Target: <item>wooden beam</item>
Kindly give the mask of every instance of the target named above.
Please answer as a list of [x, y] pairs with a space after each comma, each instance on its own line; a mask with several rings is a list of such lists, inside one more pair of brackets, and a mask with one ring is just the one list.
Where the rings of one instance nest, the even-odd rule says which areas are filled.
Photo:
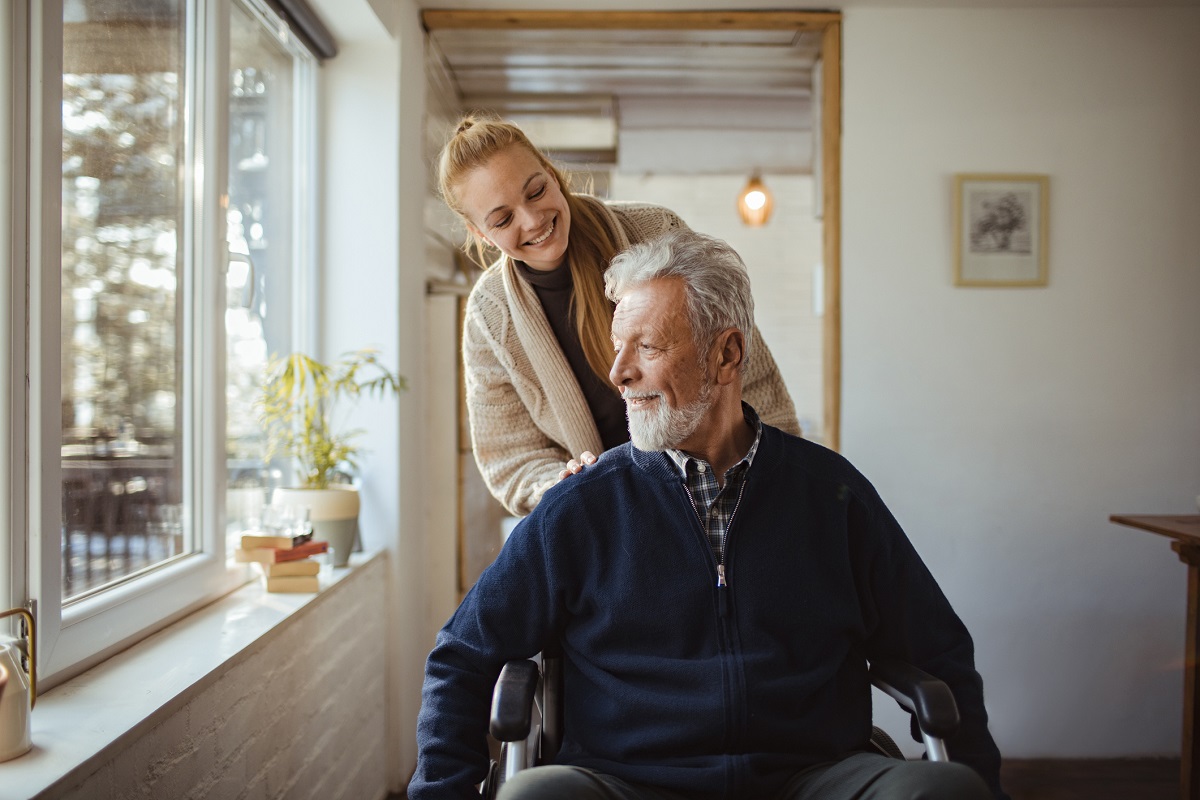
[[768, 29], [821, 30], [840, 21], [841, 13], [816, 11], [769, 11], [749, 12], [687, 11], [683, 12], [653, 11], [644, 12], [488, 10], [425, 9], [422, 13], [423, 25], [427, 31], [451, 29], [718, 29], [735, 30]]
[[821, 111], [822, 163], [823, 235], [825, 287], [823, 336], [824, 404], [824, 423], [826, 443], [831, 449], [838, 450], [840, 446], [841, 370], [841, 301], [840, 243], [841, 129], [842, 104], [840, 23], [836, 22], [824, 27], [822, 42], [822, 107]]

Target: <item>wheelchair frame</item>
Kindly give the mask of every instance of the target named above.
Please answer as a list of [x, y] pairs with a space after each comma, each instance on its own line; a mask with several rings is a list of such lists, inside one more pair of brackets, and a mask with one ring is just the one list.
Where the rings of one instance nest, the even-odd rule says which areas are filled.
[[[547, 762], [558, 752], [562, 742], [563, 712], [562, 660], [559, 654], [543, 654], [539, 662], [532, 660], [509, 661], [503, 668], [494, 689], [489, 729], [493, 737], [501, 743], [501, 762], [493, 762], [482, 788], [484, 797], [493, 798], [503, 782], [523, 769]], [[869, 678], [872, 684], [890, 696], [910, 714], [914, 740], [924, 742], [929, 761], [948, 761], [949, 757], [944, 740], [956, 730], [959, 723], [959, 713], [952, 693], [945, 683], [910, 664], [898, 661], [882, 660], [870, 663]], [[904, 758], [891, 737], [876, 727], [871, 742], [883, 755]]]

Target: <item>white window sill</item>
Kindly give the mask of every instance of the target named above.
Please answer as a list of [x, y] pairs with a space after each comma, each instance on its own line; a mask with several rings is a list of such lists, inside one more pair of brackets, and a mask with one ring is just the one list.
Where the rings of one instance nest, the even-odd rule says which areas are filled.
[[336, 590], [338, 584], [351, 579], [366, 565], [384, 556], [380, 552], [354, 555], [348, 568], [321, 571], [321, 592], [314, 594], [268, 594], [256, 580], [38, 697], [32, 716], [33, 750], [15, 759], [0, 763], [0, 786], [4, 797], [34, 798], [57, 784], [70, 785], [66, 780], [86, 776], [131, 740], [154, 727], [245, 657], [259, 642]]

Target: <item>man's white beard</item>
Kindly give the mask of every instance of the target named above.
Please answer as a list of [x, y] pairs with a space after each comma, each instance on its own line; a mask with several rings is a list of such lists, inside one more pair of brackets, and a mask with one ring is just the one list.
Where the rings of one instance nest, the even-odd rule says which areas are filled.
[[[697, 399], [683, 408], [670, 408], [662, 394], [644, 394], [630, 393], [625, 400], [632, 444], [640, 450], [650, 452], [677, 448], [694, 433], [712, 406], [712, 384], [706, 380]], [[653, 410], [633, 410], [628, 399], [651, 396], [658, 397]]]

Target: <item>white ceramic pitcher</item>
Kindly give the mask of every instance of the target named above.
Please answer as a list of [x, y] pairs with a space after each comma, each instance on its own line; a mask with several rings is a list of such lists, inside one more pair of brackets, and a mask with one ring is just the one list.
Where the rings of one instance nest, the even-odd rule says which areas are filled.
[[0, 619], [20, 614], [25, 620], [29, 672], [23, 666], [23, 653], [19, 642], [6, 638], [0, 638], [0, 663], [8, 674], [8, 680], [0, 699], [0, 762], [15, 758], [29, 751], [32, 747], [31, 732], [31, 713], [36, 697], [36, 659], [34, 618], [26, 609], [19, 608], [0, 613]]

